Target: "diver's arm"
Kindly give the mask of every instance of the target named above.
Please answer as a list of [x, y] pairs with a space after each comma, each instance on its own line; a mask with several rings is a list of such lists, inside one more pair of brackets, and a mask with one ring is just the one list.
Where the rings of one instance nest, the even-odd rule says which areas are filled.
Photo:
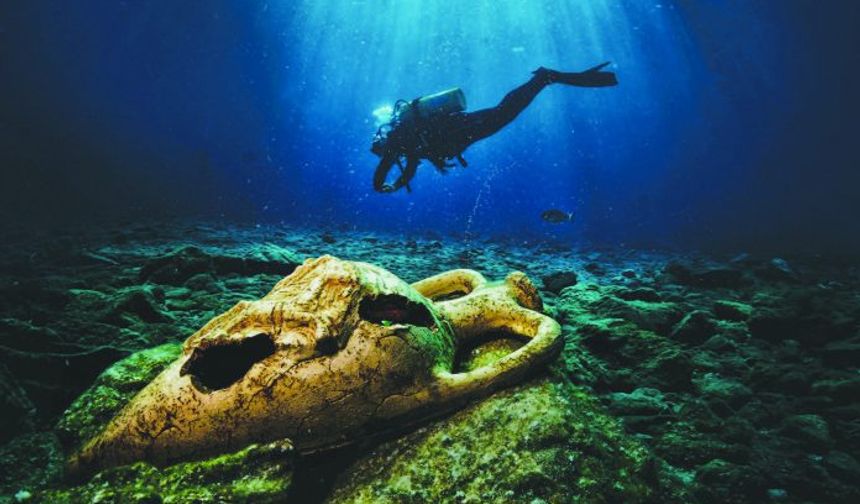
[[391, 192], [394, 190], [391, 185], [386, 184], [386, 178], [397, 158], [396, 154], [386, 154], [380, 161], [375, 170], [373, 181], [373, 187], [376, 192]]
[[399, 178], [395, 182], [393, 190], [397, 190], [405, 186], [408, 192], [412, 192], [409, 183], [414, 177], [421, 159], [416, 156], [407, 156], [407, 165]]

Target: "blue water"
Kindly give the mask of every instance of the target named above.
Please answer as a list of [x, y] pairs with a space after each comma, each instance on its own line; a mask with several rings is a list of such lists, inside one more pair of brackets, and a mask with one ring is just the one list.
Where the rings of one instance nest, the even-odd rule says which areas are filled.
[[[93, 222], [108, 219], [190, 216], [340, 229], [367, 229], [409, 234], [429, 231], [454, 237], [495, 236], [509, 239], [738, 250], [860, 252], [858, 156], [853, 132], [858, 112], [858, 4], [850, 1], [817, 2], [541, 0], [527, 1], [270, 0], [241, 2], [22, 2], [4, 5], [0, 25], [3, 114], [0, 131], [5, 183], [0, 191], [4, 221]], [[383, 195], [372, 192], [370, 181], [377, 159], [368, 149], [375, 126], [372, 111], [399, 98], [412, 98], [458, 85], [465, 91], [470, 111], [494, 105], [540, 65], [569, 71], [582, 69], [610, 60], [621, 85], [604, 89], [549, 87], [510, 126], [464, 152], [470, 166], [441, 176], [427, 163], [412, 182], [413, 192]], [[550, 225], [538, 215], [550, 207], [575, 212], [574, 223]]]

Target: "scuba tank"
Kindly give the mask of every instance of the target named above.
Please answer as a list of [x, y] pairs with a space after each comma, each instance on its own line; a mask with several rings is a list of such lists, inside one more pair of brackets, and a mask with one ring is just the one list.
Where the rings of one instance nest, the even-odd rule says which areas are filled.
[[462, 111], [466, 109], [466, 100], [463, 91], [459, 88], [454, 88], [419, 98], [413, 101], [413, 108], [420, 117], [428, 117], [440, 114], [449, 114]]
[[395, 105], [394, 115], [397, 121], [401, 123], [408, 123], [416, 120], [425, 119], [439, 115], [447, 115], [465, 110], [466, 106], [466, 100], [463, 91], [458, 87], [414, 99], [411, 101], [399, 100]]

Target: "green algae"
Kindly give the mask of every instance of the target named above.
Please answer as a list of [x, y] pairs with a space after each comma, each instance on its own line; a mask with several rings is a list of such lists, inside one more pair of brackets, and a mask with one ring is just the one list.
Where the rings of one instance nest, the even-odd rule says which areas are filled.
[[346, 471], [338, 482], [330, 500], [335, 503], [431, 502], [527, 502], [533, 501], [562, 502], [622, 502], [671, 501], [677, 498], [676, 489], [664, 487], [668, 480], [661, 473], [660, 466], [645, 447], [625, 434], [615, 420], [608, 416], [588, 393], [574, 386], [553, 379], [541, 379], [496, 394], [446, 419], [377, 448]]
[[94, 384], [69, 406], [57, 425], [58, 434], [68, 448], [75, 448], [88, 439], [96, 435], [103, 426], [142, 388], [153, 379], [171, 362], [177, 358], [181, 351], [181, 343], [168, 343], [154, 348], [135, 353], [106, 369], [96, 380]]
[[30, 493], [35, 489], [47, 487], [61, 478], [62, 474], [63, 456], [62, 448], [56, 435], [52, 432], [36, 432], [17, 437], [10, 442], [0, 446], [0, 504], [15, 502], [13, 495], [19, 492]]
[[520, 340], [508, 337], [501, 337], [501, 338], [487, 342], [470, 350], [463, 355], [459, 355], [456, 364], [456, 368], [458, 372], [468, 372], [481, 367], [491, 364], [521, 347], [524, 343]]
[[263, 445], [251, 445], [238, 452], [224, 455], [201, 461], [182, 463], [162, 468], [158, 468], [143, 462], [104, 471], [96, 475], [87, 483], [69, 488], [53, 490], [36, 495], [39, 502], [54, 503], [99, 502], [181, 503], [200, 502], [282, 502], [286, 497], [292, 480], [292, 446], [287, 442], [282, 441]]

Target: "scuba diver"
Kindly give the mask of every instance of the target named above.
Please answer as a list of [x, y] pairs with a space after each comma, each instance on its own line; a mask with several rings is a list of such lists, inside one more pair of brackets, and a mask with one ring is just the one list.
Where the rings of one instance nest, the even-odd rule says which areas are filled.
[[[583, 87], [602, 87], [618, 85], [615, 73], [601, 70], [610, 63], [606, 62], [583, 72], [561, 72], [541, 67], [534, 71], [531, 79], [507, 94], [497, 106], [472, 112], [465, 112], [465, 97], [460, 89], [456, 88], [409, 101], [399, 100], [395, 103], [391, 121], [379, 127], [373, 139], [371, 151], [381, 158], [374, 173], [373, 186], [377, 192], [390, 193], [405, 187], [411, 192], [409, 184], [415, 175], [421, 159], [429, 160], [442, 174], [455, 165], [450, 160], [456, 158], [462, 167], [468, 166], [461, 154], [468, 146], [499, 131], [528, 106], [538, 93], [550, 84], [558, 83]], [[388, 183], [388, 176], [394, 165], [398, 166], [400, 174], [392, 183]]]

